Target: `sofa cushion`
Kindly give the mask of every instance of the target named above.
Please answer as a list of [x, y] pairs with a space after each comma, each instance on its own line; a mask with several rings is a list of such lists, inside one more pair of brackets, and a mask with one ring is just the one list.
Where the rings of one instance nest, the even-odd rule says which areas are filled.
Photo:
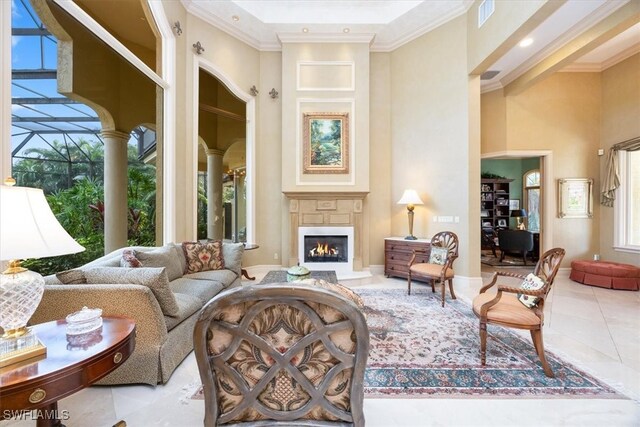
[[225, 288], [235, 281], [238, 276], [233, 272], [229, 270], [226, 269], [222, 270], [214, 270], [199, 272], [185, 275], [182, 277], [190, 279], [207, 280], [216, 282], [220, 282]]
[[110, 267], [95, 267], [86, 270], [84, 273], [88, 284], [132, 284], [148, 286], [156, 298], [163, 313], [168, 316], [177, 316], [180, 311], [175, 298], [169, 286], [169, 281], [165, 268], [132, 268]]
[[222, 242], [218, 240], [201, 243], [202, 242], [183, 242], [182, 245], [186, 260], [187, 266], [184, 273], [187, 274], [203, 271], [225, 269], [223, 254], [222, 256]]
[[173, 317], [171, 316], [164, 316], [167, 331], [170, 331], [184, 320], [188, 318], [201, 309], [203, 305], [200, 299], [194, 296], [178, 293], [174, 293], [174, 296], [179, 309], [177, 315]]
[[56, 273], [55, 276], [61, 283], [66, 284], [86, 284], [87, 282], [85, 275], [83, 271], [79, 269], [72, 269]]
[[196, 297], [200, 299], [203, 305], [225, 288], [222, 283], [216, 281], [212, 281], [182, 277], [173, 281], [169, 284], [170, 289], [175, 293], [180, 293]]
[[175, 251], [172, 245], [168, 245], [149, 251], [136, 251], [135, 254], [136, 258], [142, 263], [142, 267], [154, 267], [159, 268], [164, 266], [167, 270], [167, 274], [170, 281], [182, 277], [183, 273], [182, 267]]
[[121, 267], [132, 268], [137, 268], [142, 267], [142, 263], [136, 256], [137, 252], [133, 249], [123, 249], [120, 264]]
[[183, 248], [181, 243], [173, 243], [172, 245], [178, 257], [178, 259], [181, 265], [181, 270], [183, 273], [183, 275], [186, 270], [187, 266], [187, 264]]
[[234, 272], [239, 278], [241, 276], [241, 272], [242, 258], [244, 251], [244, 243], [230, 243], [224, 242], [222, 247], [222, 251], [223, 255], [225, 268]]

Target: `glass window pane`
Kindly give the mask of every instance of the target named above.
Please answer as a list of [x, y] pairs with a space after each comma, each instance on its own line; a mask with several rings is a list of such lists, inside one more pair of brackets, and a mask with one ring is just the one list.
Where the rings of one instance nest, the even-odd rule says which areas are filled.
[[527, 211], [528, 216], [527, 221], [528, 229], [529, 231], [538, 232], [540, 231], [540, 222], [539, 209], [540, 191], [539, 188], [527, 189]]
[[628, 235], [627, 240], [630, 245], [635, 245], [640, 246], [640, 151], [636, 151], [627, 153], [628, 167], [628, 179], [629, 187], [627, 195], [628, 209], [628, 220], [627, 229]]

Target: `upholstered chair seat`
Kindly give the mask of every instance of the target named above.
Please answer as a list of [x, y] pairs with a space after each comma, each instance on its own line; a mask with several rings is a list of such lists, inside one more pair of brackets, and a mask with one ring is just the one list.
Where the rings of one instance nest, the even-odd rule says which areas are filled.
[[[539, 326], [542, 320], [535, 315], [534, 311], [529, 308], [524, 306], [518, 299], [516, 294], [503, 294], [499, 302], [495, 305], [491, 307], [487, 314], [487, 321], [495, 323], [498, 322], [510, 324], [516, 324], [528, 326]], [[473, 309], [475, 314], [479, 316], [481, 306], [495, 298], [495, 294], [491, 293], [484, 293], [479, 295], [473, 301]]]
[[[414, 264], [410, 269], [413, 273], [417, 273], [423, 275], [436, 276], [440, 276], [440, 274], [442, 269], [442, 265], [434, 264], [423, 263], [419, 264]], [[454, 277], [454, 271], [450, 268], [445, 268], [444, 276], [446, 279]]]

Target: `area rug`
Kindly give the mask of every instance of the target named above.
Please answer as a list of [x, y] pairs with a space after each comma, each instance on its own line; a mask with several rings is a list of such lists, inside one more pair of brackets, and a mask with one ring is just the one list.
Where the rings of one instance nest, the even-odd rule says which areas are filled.
[[501, 262], [499, 253], [497, 258], [493, 256], [489, 250], [487, 254], [483, 251], [481, 255], [481, 263], [487, 265], [498, 267], [503, 267], [510, 268], [508, 267], [529, 268], [533, 270], [536, 264], [536, 261], [533, 261], [528, 257], [526, 267], [522, 258], [523, 257], [512, 257], [507, 255]]
[[[461, 301], [448, 299], [442, 309], [439, 293], [418, 289], [408, 296], [405, 290], [354, 289], [364, 298], [371, 346], [364, 382], [364, 391], [367, 398], [471, 397], [476, 396], [485, 398], [500, 397], [564, 397], [626, 398], [604, 383], [547, 351], [546, 356], [556, 376], [550, 379], [545, 376], [532, 344], [506, 329], [492, 325], [488, 325], [487, 366], [480, 365], [478, 322], [469, 305]], [[200, 386], [191, 399], [203, 399], [202, 390]]]

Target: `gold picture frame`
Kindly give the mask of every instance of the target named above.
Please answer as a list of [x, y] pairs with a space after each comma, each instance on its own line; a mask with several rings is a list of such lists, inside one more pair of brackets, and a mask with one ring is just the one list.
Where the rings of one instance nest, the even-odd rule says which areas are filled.
[[320, 113], [303, 113], [303, 174], [349, 174], [349, 113], [322, 112]]
[[593, 179], [587, 178], [570, 178], [566, 179], [558, 179], [558, 218], [592, 218], [593, 214], [593, 198], [592, 193]]

